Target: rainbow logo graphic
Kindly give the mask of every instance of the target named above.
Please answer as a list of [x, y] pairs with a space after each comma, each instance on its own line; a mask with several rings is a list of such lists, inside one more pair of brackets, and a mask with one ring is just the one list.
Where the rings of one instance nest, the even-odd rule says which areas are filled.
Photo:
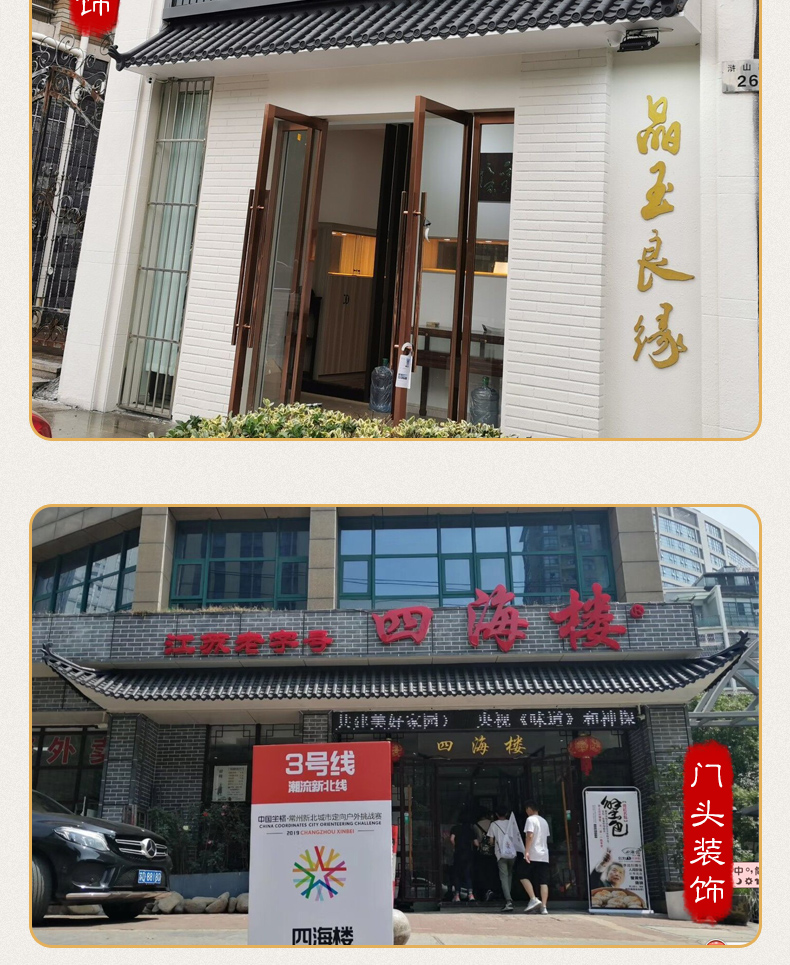
[[346, 864], [334, 849], [330, 849], [328, 857], [325, 857], [326, 846], [316, 846], [305, 851], [293, 865], [294, 886], [305, 899], [319, 901], [336, 897], [345, 883]]

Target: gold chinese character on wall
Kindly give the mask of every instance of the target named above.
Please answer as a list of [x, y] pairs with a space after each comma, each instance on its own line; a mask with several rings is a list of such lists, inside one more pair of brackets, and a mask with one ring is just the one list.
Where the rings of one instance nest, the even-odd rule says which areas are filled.
[[666, 194], [674, 191], [674, 185], [670, 182], [665, 183], [664, 179], [666, 175], [666, 164], [660, 161], [650, 168], [650, 172], [656, 175], [656, 182], [646, 193], [647, 204], [642, 207], [641, 212], [644, 220], [651, 220], [661, 215], [669, 213], [675, 210], [673, 205], [665, 198]]
[[[687, 352], [682, 333], [675, 337], [669, 328], [669, 317], [674, 307], [668, 303], [661, 303], [662, 313], [655, 318], [658, 323], [658, 331], [644, 338], [645, 327], [643, 323], [645, 317], [640, 315], [639, 320], [634, 328], [637, 334], [634, 340], [637, 344], [637, 348], [634, 354], [634, 360], [638, 361], [645, 344], [656, 343], [656, 350], [651, 353], [650, 359], [654, 366], [661, 369], [675, 365], [681, 354]], [[670, 353], [664, 358], [658, 361], [657, 357], [665, 352]]]
[[523, 739], [519, 734], [511, 737], [505, 742], [504, 747], [508, 754], [512, 756], [523, 756], [526, 752]]
[[489, 752], [489, 746], [484, 735], [480, 735], [472, 738], [472, 754], [478, 754], [483, 756]]
[[437, 752], [444, 753], [449, 753], [453, 750], [454, 742], [450, 740], [444, 740], [442, 741], [438, 741], [436, 746]]
[[681, 144], [681, 126], [679, 122], [673, 122], [667, 127], [668, 102], [666, 97], [662, 97], [654, 102], [652, 97], [648, 95], [648, 115], [651, 123], [637, 134], [637, 142], [640, 154], [648, 154], [648, 149], [655, 150], [661, 149], [674, 155], [678, 154]]
[[668, 258], [659, 258], [662, 246], [662, 241], [656, 229], [654, 229], [648, 247], [644, 248], [642, 256], [638, 261], [639, 269], [638, 288], [640, 292], [645, 292], [651, 289], [653, 285], [653, 274], [668, 281], [681, 281], [692, 280], [696, 276], [668, 268]]

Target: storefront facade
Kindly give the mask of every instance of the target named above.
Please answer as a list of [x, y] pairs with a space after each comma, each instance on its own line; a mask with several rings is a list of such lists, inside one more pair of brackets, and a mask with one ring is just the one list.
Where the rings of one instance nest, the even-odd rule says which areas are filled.
[[[436, 905], [448, 892], [449, 830], [463, 811], [478, 817], [500, 806], [521, 810], [526, 800], [537, 796], [552, 829], [552, 892], [555, 899], [578, 900], [584, 896], [582, 789], [588, 785], [637, 786], [647, 798], [662, 767], [680, 759], [690, 739], [686, 703], [725, 673], [741, 652], [702, 649], [690, 604], [664, 604], [650, 509], [553, 510], [188, 508], [44, 509], [34, 521], [33, 722], [33, 785], [78, 810], [143, 824], [155, 810], [188, 825], [190, 813], [212, 818], [227, 803], [241, 819], [249, 800], [251, 748], [258, 743], [389, 740], [393, 748], [393, 808], [399, 831], [399, 899]], [[588, 775], [572, 752], [579, 735], [595, 736], [601, 746]], [[574, 605], [591, 601], [593, 628], [572, 627]], [[244, 870], [246, 856], [236, 842], [225, 855], [226, 870]], [[648, 864], [653, 887], [659, 889], [662, 859], [654, 855]], [[132, 600], [128, 611], [118, 594], [119, 573]]]
[[[110, 130], [96, 168], [114, 174], [118, 156], [130, 154], [125, 179], [99, 177], [85, 231], [98, 255], [81, 269], [61, 380], [60, 400], [95, 409], [123, 408], [170, 418], [249, 411], [262, 401], [365, 402], [373, 367], [415, 348], [411, 386], [396, 393], [394, 416], [476, 417], [484, 377], [494, 391], [494, 418], [508, 434], [533, 437], [744, 436], [757, 425], [756, 96], [723, 94], [722, 61], [754, 58], [755, 3], [719, 0], [540, 3], [258, 3], [212, 0], [189, 4], [144, 0], [122, 9], [117, 35], [119, 72], [113, 73], [104, 114]], [[649, 30], [660, 42], [649, 50], [620, 51], [628, 31]], [[738, 238], [737, 254], [719, 243], [723, 232]], [[721, 144], [739, 144], [724, 165]]]

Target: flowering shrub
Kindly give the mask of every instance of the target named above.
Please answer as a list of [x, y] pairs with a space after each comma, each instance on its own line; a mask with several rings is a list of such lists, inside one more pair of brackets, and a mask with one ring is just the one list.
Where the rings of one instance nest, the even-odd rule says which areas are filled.
[[247, 871], [249, 864], [250, 805], [234, 803], [213, 803], [202, 808], [189, 808], [179, 811], [169, 811], [153, 807], [149, 812], [147, 820], [150, 829], [164, 836], [168, 844], [176, 874]]
[[466, 422], [440, 421], [414, 417], [403, 420], [396, 426], [374, 418], [359, 418], [336, 411], [300, 403], [279, 405], [266, 401], [257, 411], [237, 416], [219, 416], [212, 418], [192, 417], [175, 425], [164, 438], [223, 439], [246, 438], [295, 438], [350, 439], [431, 438], [441, 439], [501, 438], [500, 429], [487, 425], [476, 425]]

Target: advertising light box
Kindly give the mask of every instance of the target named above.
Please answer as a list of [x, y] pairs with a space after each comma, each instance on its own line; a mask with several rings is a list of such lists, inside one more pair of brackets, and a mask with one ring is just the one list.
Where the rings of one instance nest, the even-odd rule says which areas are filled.
[[355, 743], [257, 746], [253, 750], [248, 943], [252, 945], [393, 945], [391, 750], [389, 742]]

